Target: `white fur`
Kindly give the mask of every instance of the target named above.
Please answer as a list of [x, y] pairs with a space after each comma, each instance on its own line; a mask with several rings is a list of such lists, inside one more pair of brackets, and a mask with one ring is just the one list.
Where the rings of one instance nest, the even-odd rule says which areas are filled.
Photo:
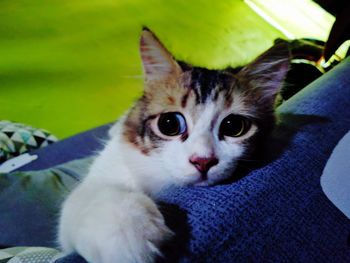
[[[159, 149], [151, 151], [150, 155], [145, 155], [134, 146], [122, 139], [121, 130], [124, 121], [124, 117], [110, 131], [111, 138], [104, 149], [94, 162], [87, 176], [83, 181], [71, 194], [64, 203], [59, 226], [59, 241], [64, 251], [68, 253], [75, 251], [84, 257], [88, 262], [99, 263], [107, 263], [154, 262], [154, 258], [159, 253], [158, 246], [172, 234], [165, 224], [164, 220], [155, 203], [150, 197], [157, 193], [161, 189], [170, 185], [184, 185], [188, 184], [203, 185], [211, 185], [229, 176], [228, 170], [235, 167], [235, 160], [243, 154], [244, 148], [233, 140], [219, 140], [218, 132], [221, 121], [234, 110], [235, 113], [244, 106], [236, 105], [229, 111], [225, 111], [217, 107], [217, 103], [209, 102], [204, 105], [198, 106], [195, 114], [184, 111], [189, 133], [188, 139], [184, 141], [177, 139], [168, 141]], [[192, 155], [207, 157], [214, 155], [219, 159], [219, 163], [210, 169], [205, 179], [189, 161]]]
[[[107, 263], [116, 262], [120, 263], [139, 262], [153, 262], [155, 256], [159, 254], [158, 245], [171, 235], [171, 231], [166, 227], [163, 217], [154, 202], [144, 193], [143, 188], [142, 178], [137, 178], [125, 164], [125, 158], [130, 150], [127, 145], [120, 143], [120, 134], [116, 133], [112, 138], [91, 167], [90, 172], [80, 185], [74, 190], [64, 203], [59, 226], [59, 241], [63, 250], [67, 253], [75, 251], [84, 257], [88, 262], [99, 263]], [[139, 159], [141, 168], [145, 163], [142, 159]], [[112, 133], [119, 132], [118, 128], [114, 127]], [[135, 158], [131, 157], [128, 161], [133, 162]], [[138, 175], [143, 176], [140, 169]]]

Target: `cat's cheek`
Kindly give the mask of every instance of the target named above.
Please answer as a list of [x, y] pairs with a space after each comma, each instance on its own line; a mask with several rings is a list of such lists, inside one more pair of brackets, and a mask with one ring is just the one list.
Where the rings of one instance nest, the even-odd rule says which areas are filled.
[[225, 163], [226, 162], [230, 162], [230, 161], [238, 159], [239, 157], [243, 155], [244, 151], [245, 151], [244, 146], [238, 143], [230, 141], [221, 141], [218, 147], [217, 146], [218, 150], [217, 153], [220, 160]]

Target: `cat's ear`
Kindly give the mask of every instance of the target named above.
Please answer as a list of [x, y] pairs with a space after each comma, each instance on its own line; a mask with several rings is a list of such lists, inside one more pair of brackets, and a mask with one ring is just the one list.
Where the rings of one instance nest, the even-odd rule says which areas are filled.
[[240, 78], [249, 83], [250, 89], [252, 89], [257, 97], [256, 99], [260, 100], [263, 103], [274, 103], [276, 96], [280, 90], [283, 82], [287, 74], [289, 68], [290, 58], [290, 53], [288, 43], [285, 41], [279, 41], [272, 47], [265, 52], [252, 62], [242, 69], [239, 73]]
[[181, 68], [176, 61], [169, 52], [162, 44], [152, 32], [147, 29], [143, 29], [141, 36], [140, 43], [140, 50], [143, 66], [145, 78], [147, 81], [158, 80], [164, 80], [170, 78], [179, 77], [182, 72]]

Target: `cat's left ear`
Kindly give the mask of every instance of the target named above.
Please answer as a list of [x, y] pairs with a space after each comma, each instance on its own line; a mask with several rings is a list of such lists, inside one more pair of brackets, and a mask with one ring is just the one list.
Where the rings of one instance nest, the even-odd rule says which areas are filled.
[[249, 82], [249, 88], [254, 92], [255, 98], [263, 103], [269, 103], [273, 104], [277, 95], [281, 88], [284, 80], [287, 74], [289, 68], [290, 58], [290, 53], [289, 49], [288, 42], [284, 41], [280, 41], [265, 52], [252, 62], [245, 67], [239, 72], [239, 76], [245, 81]]
[[140, 43], [140, 50], [143, 66], [146, 81], [158, 80], [165, 80], [169, 78], [175, 78], [180, 76], [182, 72], [181, 68], [173, 57], [170, 53], [162, 44], [152, 32], [147, 29], [143, 29], [141, 36]]

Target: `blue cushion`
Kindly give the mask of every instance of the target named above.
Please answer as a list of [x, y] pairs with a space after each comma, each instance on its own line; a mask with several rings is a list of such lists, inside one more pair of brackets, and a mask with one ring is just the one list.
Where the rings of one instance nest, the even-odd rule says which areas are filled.
[[71, 137], [67, 139], [57, 142], [42, 149], [31, 151], [31, 154], [37, 154], [39, 159], [29, 164], [18, 169], [17, 171], [25, 171], [40, 170], [49, 168], [72, 160], [79, 159], [93, 155], [98, 151], [103, 148], [103, 140], [107, 139], [108, 135], [108, 131], [111, 125], [112, 124], [109, 124], [87, 131]]
[[56, 247], [56, 224], [61, 203], [69, 192], [79, 181], [81, 176], [86, 173], [92, 158], [85, 158], [73, 161], [45, 170], [26, 172], [19, 171], [7, 174], [0, 174], [0, 247], [15, 246], [41, 246]]

